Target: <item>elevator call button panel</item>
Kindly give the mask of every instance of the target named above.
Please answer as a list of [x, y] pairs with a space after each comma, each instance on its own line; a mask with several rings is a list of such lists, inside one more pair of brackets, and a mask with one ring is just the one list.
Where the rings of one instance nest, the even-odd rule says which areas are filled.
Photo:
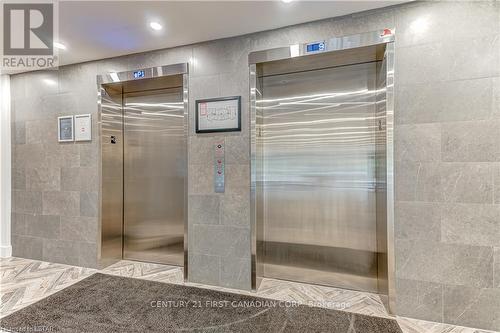
[[216, 142], [215, 146], [214, 163], [214, 170], [215, 174], [214, 179], [214, 188], [216, 193], [224, 193], [225, 189], [225, 155], [224, 140]]

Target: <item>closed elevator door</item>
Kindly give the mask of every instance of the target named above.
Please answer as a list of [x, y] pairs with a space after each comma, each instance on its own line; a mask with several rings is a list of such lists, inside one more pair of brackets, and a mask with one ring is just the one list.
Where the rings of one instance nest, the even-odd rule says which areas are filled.
[[183, 265], [184, 259], [184, 183], [186, 172], [185, 168], [184, 119], [182, 88], [172, 88], [157, 90], [143, 91], [123, 94], [124, 127], [124, 233], [123, 258], [128, 259], [178, 265]]
[[375, 150], [376, 62], [264, 76], [260, 79], [262, 97], [257, 106], [262, 117], [257, 135], [257, 143], [261, 148], [261, 191], [257, 199], [262, 203], [263, 235], [263, 275], [269, 277], [377, 292], [377, 259], [375, 173]]

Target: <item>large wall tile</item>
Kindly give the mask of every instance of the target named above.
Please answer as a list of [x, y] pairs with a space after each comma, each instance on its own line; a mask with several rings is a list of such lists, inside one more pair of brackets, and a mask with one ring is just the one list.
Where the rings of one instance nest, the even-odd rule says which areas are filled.
[[97, 244], [92, 242], [79, 242], [77, 243], [79, 258], [79, 266], [94, 268], [97, 264]]
[[221, 260], [220, 285], [224, 287], [237, 289], [250, 290], [251, 282], [251, 263], [249, 258], [244, 258], [222, 257]]
[[189, 190], [189, 194], [214, 194], [213, 185], [214, 174], [213, 166], [212, 162], [205, 165], [189, 165], [189, 180], [188, 184]]
[[224, 73], [228, 73], [236, 71], [243, 66], [247, 66], [248, 62], [248, 54], [251, 43], [251, 38], [248, 36], [242, 36], [237, 39], [223, 39], [206, 43], [202, 43], [193, 47], [193, 57], [195, 61], [190, 74], [194, 77], [219, 74]]
[[409, 316], [413, 318], [422, 319], [439, 322], [443, 322], [443, 285], [436, 283], [402, 279], [395, 280], [399, 291], [396, 298], [398, 315]]
[[219, 196], [215, 195], [190, 195], [189, 198], [188, 208], [189, 212], [188, 215], [190, 219], [198, 224], [209, 224], [215, 225], [220, 224], [219, 217]]
[[396, 108], [399, 112], [395, 115], [397, 124], [409, 124], [450, 121], [483, 120], [495, 117], [494, 107], [492, 102], [494, 90], [493, 89], [493, 79], [489, 78], [443, 82], [409, 85], [397, 86]]
[[32, 216], [33, 215], [29, 214], [11, 213], [11, 231], [12, 235], [18, 235], [16, 236], [22, 235], [20, 236], [26, 235], [27, 228], [26, 224], [26, 220], [28, 216]]
[[495, 246], [500, 247], [500, 205], [477, 205], [455, 204], [449, 204], [444, 207], [441, 222], [441, 233], [442, 241], [448, 243], [477, 245], [490, 246]]
[[450, 41], [439, 41], [434, 43], [400, 48], [397, 49], [397, 54], [395, 66], [395, 70], [398, 74], [398, 82], [403, 85], [420, 83], [439, 82], [449, 80], [457, 80], [499, 76], [500, 74], [500, 53], [498, 52], [500, 41], [497, 34], [488, 36], [479, 36], [473, 39], [469, 39], [467, 43]]
[[80, 216], [80, 196], [78, 192], [70, 192], [52, 191], [50, 192], [43, 192], [43, 214], [46, 215], [73, 216]]
[[493, 204], [493, 175], [494, 169], [492, 165], [488, 163], [441, 163], [441, 180], [444, 199], [447, 202], [472, 203], [478, 203]]
[[61, 235], [60, 222], [60, 216], [42, 215], [26, 215], [26, 234], [29, 236], [42, 238], [47, 239], [59, 239]]
[[217, 139], [211, 136], [193, 136], [189, 138], [189, 164], [196, 164], [207, 165], [214, 160], [215, 143]]
[[441, 159], [441, 129], [440, 124], [420, 124], [418, 125], [401, 125], [396, 127], [395, 132], [395, 158], [400, 161], [429, 162], [439, 162]]
[[250, 168], [248, 164], [226, 164], [225, 170], [226, 176], [225, 174], [226, 189], [227, 193], [231, 193], [232, 191], [236, 191], [242, 188], [249, 189], [250, 183]]
[[225, 144], [225, 160], [226, 164], [244, 164], [249, 163], [249, 146], [250, 142], [248, 137], [238, 136], [230, 136], [225, 139], [226, 146]]
[[496, 164], [492, 167], [494, 167], [494, 175], [493, 179], [494, 187], [494, 203], [499, 204], [500, 204], [500, 164]]
[[492, 79], [492, 92], [493, 90], [492, 99], [492, 114], [494, 118], [500, 118], [500, 77], [496, 77]]
[[[399, 47], [422, 44], [444, 40], [457, 41], [461, 41], [465, 42], [478, 36], [496, 34], [500, 33], [498, 25], [498, 5], [493, 1], [483, 1], [479, 2], [469, 1], [445, 2], [429, 2], [423, 6], [417, 3], [411, 5], [398, 7], [395, 9], [397, 40]], [[491, 28], [496, 26], [496, 30]], [[446, 20], [442, 19], [446, 16]]]
[[82, 241], [91, 243], [95, 243], [97, 241], [98, 229], [98, 223], [97, 218], [93, 217], [85, 217], [61, 217], [60, 226], [61, 230], [61, 234], [66, 240], [75, 241]]
[[96, 173], [96, 168], [92, 167], [71, 167], [67, 168], [61, 168], [61, 190], [66, 191], [98, 191], [98, 177]]
[[23, 145], [16, 145], [12, 157], [12, 168], [22, 168], [36, 166], [45, 165], [47, 151], [45, 150], [43, 145], [39, 144], [25, 144]]
[[21, 190], [26, 190], [26, 172], [25, 168], [17, 167], [11, 169], [11, 183], [12, 189]]
[[42, 193], [38, 191], [34, 191], [12, 190], [12, 211], [15, 213], [23, 213], [42, 214]]
[[[79, 144], [79, 158], [81, 167], [93, 167], [97, 170], [99, 158], [99, 149], [97, 143], [91, 142], [93, 143], [83, 143]], [[97, 134], [94, 133], [93, 136], [97, 142]]]
[[440, 205], [436, 203], [418, 202], [410, 202], [400, 201], [395, 203], [395, 234], [398, 239], [418, 239], [439, 241], [441, 232], [441, 223], [440, 219], [441, 215], [441, 209]]
[[395, 163], [395, 196], [397, 201], [413, 201], [436, 202], [443, 202], [443, 195], [441, 183], [440, 163], [426, 163], [402, 161]]
[[57, 191], [61, 189], [61, 172], [60, 168], [56, 167], [47, 167], [39, 166], [32, 168], [26, 168], [26, 187], [28, 190], [41, 191]]
[[77, 144], [69, 143], [64, 143], [60, 144], [43, 144], [43, 150], [46, 154], [45, 157], [44, 162], [47, 166], [52, 167], [78, 167], [80, 164], [80, 160], [79, 147]]
[[400, 253], [397, 257], [396, 264], [396, 274], [397, 278], [414, 280], [438, 283], [450, 285], [458, 285], [471, 286], [481, 288], [491, 288], [493, 284], [493, 248], [484, 246], [474, 246], [454, 244], [443, 244], [438, 242], [423, 240], [398, 240], [396, 242], [396, 247]]
[[87, 62], [85, 63], [59, 67], [58, 74], [59, 83], [58, 92], [61, 93], [82, 92], [89, 91], [95, 92], [97, 90], [96, 81], [97, 66], [97, 62]]
[[210, 255], [193, 253], [189, 253], [189, 264], [188, 268], [189, 272], [188, 275], [189, 281], [206, 284], [213, 285], [220, 285], [220, 257]]
[[40, 260], [40, 254], [42, 253], [43, 245], [43, 239], [35, 237], [24, 236], [16, 235], [12, 235], [12, 247], [13, 251], [12, 255], [15, 257], [27, 258], [32, 259], [36, 259]]
[[50, 119], [34, 120], [25, 122], [26, 130], [26, 143], [31, 144], [48, 143], [53, 142], [51, 143], [57, 142], [58, 138], [57, 129], [57, 119]]
[[494, 250], [494, 287], [496, 288], [500, 288], [500, 247], [495, 247]]
[[98, 197], [98, 193], [96, 192], [80, 192], [80, 202], [79, 200], [80, 206], [80, 212], [79, 216], [92, 217], [97, 217], [99, 209], [98, 204], [99, 204]]
[[249, 227], [250, 225], [250, 197], [249, 193], [246, 189], [242, 189], [238, 191], [233, 191], [229, 194], [226, 194], [223, 198], [221, 204], [221, 224], [226, 225]]
[[500, 131], [497, 130], [500, 128], [500, 121], [472, 121], [447, 123], [442, 125], [442, 157], [444, 161], [453, 162], [489, 162], [500, 161]]
[[79, 246], [74, 241], [62, 240], [56, 240], [44, 239], [43, 242], [42, 256], [42, 260], [52, 262], [69, 264], [70, 265], [79, 265], [80, 261], [79, 260]]
[[[26, 122], [22, 121], [16, 121], [11, 124], [12, 138], [12, 143], [17, 145], [26, 143]], [[14, 111], [11, 112], [14, 113]]]
[[444, 293], [444, 321], [448, 323], [472, 327], [480, 327], [485, 329], [496, 330], [500, 329], [500, 288], [493, 288], [485, 289], [460, 286], [445, 286]]
[[[192, 242], [190, 249], [194, 253], [211, 255], [223, 257], [246, 258], [250, 255], [250, 238], [249, 229], [245, 228], [226, 226], [204, 225], [193, 225], [189, 227], [192, 234]], [[244, 246], [248, 244], [248, 248]]]

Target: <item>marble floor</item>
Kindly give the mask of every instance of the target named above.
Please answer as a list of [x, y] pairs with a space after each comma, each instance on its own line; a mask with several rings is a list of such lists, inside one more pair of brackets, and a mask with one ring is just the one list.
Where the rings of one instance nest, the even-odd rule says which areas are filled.
[[[184, 282], [182, 268], [171, 266], [137, 262], [123, 260], [102, 270], [91, 269], [13, 257], [11, 258], [0, 258], [0, 317], [5, 316], [54, 293], [96, 272], [162, 282], [180, 284], [252, 295], [267, 298], [295, 302], [382, 317], [389, 317], [383, 301], [379, 295], [335, 288], [271, 279], [264, 279], [256, 293], [211, 286], [200, 284]], [[484, 333], [493, 331], [488, 331], [437, 323], [429, 322], [402, 317], [396, 317], [404, 333]]]

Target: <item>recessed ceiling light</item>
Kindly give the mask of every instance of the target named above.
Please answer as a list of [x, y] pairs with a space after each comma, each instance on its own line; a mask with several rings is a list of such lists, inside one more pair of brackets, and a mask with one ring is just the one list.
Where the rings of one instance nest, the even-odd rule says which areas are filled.
[[280, 0], [285, 3], [289, 3], [293, 1], [291, 0]]
[[65, 50], [68, 48], [65, 45], [59, 42], [54, 42], [53, 45], [54, 47], [60, 49]]
[[45, 78], [47, 79], [43, 79], [44, 83], [46, 83], [46, 84], [51, 86], [56, 85], [56, 81], [51, 79]]
[[157, 31], [162, 29], [162, 25], [160, 23], [156, 22], [151, 22], [150, 25], [151, 29], [155, 30]]

